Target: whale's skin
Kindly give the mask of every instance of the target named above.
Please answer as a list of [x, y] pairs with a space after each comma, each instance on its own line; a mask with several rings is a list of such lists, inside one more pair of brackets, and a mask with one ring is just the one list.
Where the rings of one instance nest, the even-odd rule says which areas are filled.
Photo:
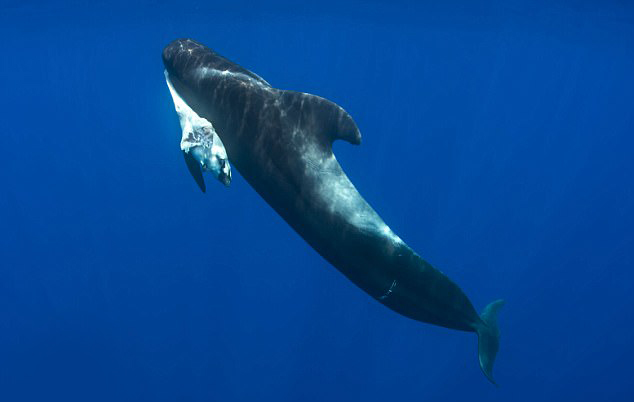
[[457, 330], [478, 332], [485, 324], [461, 289], [445, 275], [419, 256], [389, 228], [358, 192], [338, 163], [332, 151], [332, 141], [342, 139], [357, 145], [361, 142], [360, 132], [353, 120], [342, 108], [327, 100], [310, 94], [276, 89], [255, 74], [226, 59], [203, 45], [191, 39], [179, 39], [170, 43], [163, 51], [163, 61], [173, 85], [189, 106], [201, 116], [212, 122], [226, 149], [229, 160], [256, 191], [293, 229], [325, 259], [369, 295], [392, 310], [412, 319]]

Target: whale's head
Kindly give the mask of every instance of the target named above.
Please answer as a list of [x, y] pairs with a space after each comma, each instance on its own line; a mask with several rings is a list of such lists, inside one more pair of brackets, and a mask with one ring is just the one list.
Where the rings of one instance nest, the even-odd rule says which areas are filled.
[[227, 105], [232, 95], [239, 96], [243, 93], [245, 88], [256, 90], [273, 90], [268, 83], [255, 74], [226, 59], [207, 47], [191, 39], [176, 39], [164, 48], [162, 55], [167, 83], [180, 119], [182, 131], [181, 147], [189, 170], [204, 193], [205, 187], [202, 172], [210, 172], [219, 180], [227, 186], [231, 180], [230, 156], [225, 148], [226, 141], [232, 141], [229, 122], [232, 111]]
[[186, 161], [187, 167], [202, 191], [207, 191], [202, 172], [209, 172], [227, 187], [231, 181], [231, 168], [225, 147], [212, 122], [208, 119], [199, 115], [195, 108], [201, 109], [200, 95], [196, 91], [198, 71], [202, 68], [208, 68], [200, 56], [205, 53], [202, 45], [190, 40], [178, 40], [169, 44], [163, 51], [163, 59], [165, 66], [165, 78], [180, 122], [182, 133], [180, 146]]
[[212, 89], [219, 86], [229, 87], [234, 86], [238, 87], [245, 82], [264, 89], [271, 89], [270, 85], [263, 79], [254, 73], [225, 58], [206, 46], [192, 39], [177, 39], [168, 44], [163, 50], [162, 57], [165, 68], [174, 82], [177, 90], [184, 93], [185, 97], [190, 96], [196, 96], [195, 92], [205, 89]]

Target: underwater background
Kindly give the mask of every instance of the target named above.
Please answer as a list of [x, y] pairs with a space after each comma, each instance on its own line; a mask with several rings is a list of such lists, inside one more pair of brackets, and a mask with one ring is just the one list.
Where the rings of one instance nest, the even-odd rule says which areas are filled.
[[[499, 1], [201, 2], [39, 2], [1, 0], [0, 206], [0, 401], [634, 401], [634, 4], [626, 1]], [[360, 148], [338, 141], [334, 153], [360, 192], [405, 242], [464, 289], [478, 310], [497, 297], [508, 301], [500, 315], [501, 347], [493, 373], [501, 387], [492, 386], [478, 369], [475, 335], [415, 322], [392, 312], [362, 292], [312, 250], [244, 181], [236, 170], [230, 189], [209, 178], [206, 195], [201, 193], [187, 171], [179, 148], [180, 126], [164, 79], [161, 51], [173, 38], [192, 37], [267, 80], [275, 87], [313, 93], [338, 103], [352, 115], [364, 136]]]

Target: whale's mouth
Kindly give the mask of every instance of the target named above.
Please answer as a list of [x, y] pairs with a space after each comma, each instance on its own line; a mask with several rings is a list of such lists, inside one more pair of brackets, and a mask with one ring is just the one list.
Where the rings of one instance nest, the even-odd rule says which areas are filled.
[[166, 81], [172, 97], [176, 111], [179, 117], [182, 133], [180, 147], [184, 154], [190, 172], [203, 192], [205, 192], [205, 184], [201, 172], [210, 172], [227, 187], [231, 181], [231, 169], [223, 143], [210, 122], [196, 113], [180, 96], [171, 83], [168, 72], [164, 71]]

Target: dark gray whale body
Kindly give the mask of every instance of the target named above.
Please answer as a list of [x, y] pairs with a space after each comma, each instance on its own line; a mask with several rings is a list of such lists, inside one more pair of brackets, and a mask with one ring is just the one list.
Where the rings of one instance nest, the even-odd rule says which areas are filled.
[[[327, 100], [310, 94], [275, 89], [257, 75], [224, 58], [198, 42], [188, 39], [172, 41], [163, 51], [163, 61], [173, 87], [189, 106], [200, 116], [212, 123], [225, 146], [229, 160], [258, 193], [321, 255], [358, 286], [387, 307], [409, 318], [449, 328], [477, 333], [479, 340], [478, 354], [482, 371], [492, 381], [492, 366], [500, 343], [496, 316], [503, 302], [499, 300], [489, 304], [479, 316], [466, 295], [446, 276], [420, 257], [397, 236], [389, 228], [356, 190], [336, 160], [332, 151], [332, 141], [341, 139], [356, 145], [361, 143], [361, 135], [354, 121], [342, 108]], [[190, 158], [187, 165], [203, 190], [202, 172]]]

